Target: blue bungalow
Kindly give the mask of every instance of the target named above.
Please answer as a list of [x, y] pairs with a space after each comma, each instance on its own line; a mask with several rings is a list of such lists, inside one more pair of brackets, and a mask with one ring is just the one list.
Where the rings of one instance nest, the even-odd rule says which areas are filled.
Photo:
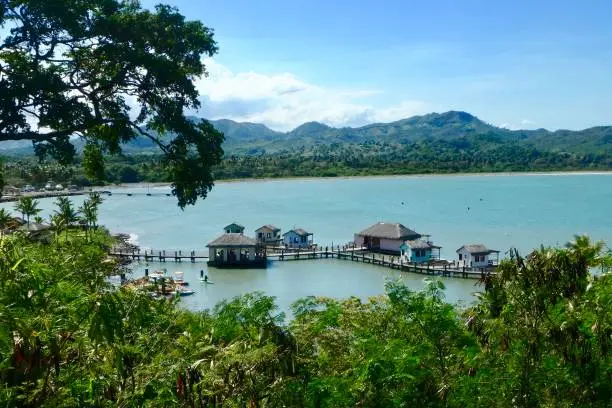
[[301, 228], [297, 228], [289, 231], [283, 234], [283, 244], [288, 248], [308, 248], [313, 245], [313, 240], [312, 238], [313, 234], [308, 232]]
[[418, 239], [416, 240], [406, 240], [400, 247], [402, 261], [408, 263], [426, 263], [431, 261], [440, 259], [440, 251], [441, 247], [435, 245], [430, 241]]

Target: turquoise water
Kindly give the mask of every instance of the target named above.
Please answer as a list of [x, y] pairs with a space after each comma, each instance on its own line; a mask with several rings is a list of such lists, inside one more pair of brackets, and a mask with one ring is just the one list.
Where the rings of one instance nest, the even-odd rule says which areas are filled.
[[[442, 246], [442, 258], [455, 259], [455, 250], [465, 243], [482, 243], [503, 253], [513, 246], [523, 253], [540, 245], [563, 245], [577, 233], [587, 233], [593, 238], [612, 243], [612, 174], [567, 174], [553, 175], [440, 176], [289, 180], [219, 183], [205, 200], [181, 212], [173, 197], [113, 195], [107, 198], [101, 209], [100, 221], [112, 231], [131, 233], [142, 247], [204, 251], [206, 243], [221, 234], [224, 226], [234, 221], [246, 226], [246, 234], [254, 235], [254, 230], [264, 224], [273, 224], [285, 231], [294, 227], [301, 227], [314, 233], [314, 241], [322, 245], [343, 244], [353, 239], [353, 234], [378, 221], [400, 222], [421, 233], [431, 234], [435, 243]], [[256, 271], [212, 270], [208, 272], [215, 285], [199, 286], [198, 273], [205, 265], [166, 263], [168, 271], [183, 270], [198, 293], [183, 300], [186, 306], [199, 309], [210, 307], [220, 300], [253, 290], [261, 290], [277, 297], [283, 309], [299, 297], [314, 295], [344, 297], [355, 295], [364, 298], [382, 293], [385, 277], [399, 277], [399, 273], [373, 266], [340, 261], [300, 261], [273, 264], [268, 270]], [[474, 282], [457, 279], [445, 279], [449, 301], [470, 300]], [[402, 273], [402, 277], [414, 288], [422, 287], [422, 276]], [[52, 208], [52, 199], [40, 200], [47, 216]], [[132, 188], [114, 191], [144, 193], [146, 188]], [[150, 188], [151, 193], [166, 193], [167, 187]], [[135, 274], [140, 274], [145, 265], [135, 267]], [[78, 205], [83, 198], [75, 197], [73, 201]], [[160, 265], [150, 264], [149, 269], [157, 269]]]

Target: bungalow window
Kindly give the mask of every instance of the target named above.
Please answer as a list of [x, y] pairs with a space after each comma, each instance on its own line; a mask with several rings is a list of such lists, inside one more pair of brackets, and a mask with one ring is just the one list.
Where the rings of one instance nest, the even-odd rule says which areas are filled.
[[475, 261], [478, 262], [485, 262], [485, 256], [483, 255], [476, 255], [475, 257]]
[[261, 238], [263, 237], [263, 233], [259, 232], [261, 233], [258, 233], [258, 237]]
[[269, 238], [271, 237], [271, 233], [269, 232], [266, 234], [268, 239]]
[[415, 249], [415, 256], [420, 258], [421, 257], [425, 257], [426, 253], [425, 254], [425, 250], [421, 249], [417, 249], [416, 251]]
[[463, 255], [461, 254], [459, 254], [459, 259], [460, 261], [463, 260]]

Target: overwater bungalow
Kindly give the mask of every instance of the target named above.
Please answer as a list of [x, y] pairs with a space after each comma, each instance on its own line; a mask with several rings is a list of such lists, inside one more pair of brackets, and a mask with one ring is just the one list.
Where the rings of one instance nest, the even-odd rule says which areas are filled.
[[301, 228], [295, 228], [283, 234], [283, 241], [284, 245], [288, 248], [310, 248], [313, 244], [313, 233], [310, 233], [305, 230]]
[[224, 228], [225, 233], [234, 233], [243, 234], [245, 229], [245, 227], [241, 225], [234, 222], [230, 224], [225, 227]]
[[266, 245], [274, 245], [276, 246], [280, 244], [281, 240], [281, 229], [276, 227], [273, 225], [267, 224], [255, 230], [256, 235], [256, 239], [259, 244]]
[[488, 249], [484, 244], [467, 244], [460, 247], [456, 252], [458, 255], [459, 266], [462, 266], [478, 268], [496, 266], [499, 261], [499, 250]]
[[399, 223], [379, 222], [371, 226], [356, 234], [354, 238], [355, 245], [361, 247], [367, 247], [370, 251], [400, 255], [401, 253], [401, 246], [407, 241], [417, 240], [423, 236]]
[[209, 253], [208, 265], [223, 268], [265, 268], [267, 264], [265, 248], [254, 239], [246, 236], [241, 233], [225, 233], [216, 239], [208, 243]]
[[440, 259], [440, 251], [441, 247], [435, 245], [429, 240], [418, 239], [416, 240], [407, 240], [400, 246], [402, 261], [408, 263], [426, 263]]

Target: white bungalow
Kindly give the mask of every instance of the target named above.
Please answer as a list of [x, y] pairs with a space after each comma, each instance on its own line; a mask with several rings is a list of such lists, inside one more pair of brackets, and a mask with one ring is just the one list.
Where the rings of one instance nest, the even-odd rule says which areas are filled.
[[243, 234], [245, 229], [245, 227], [241, 225], [234, 222], [224, 227], [224, 231], [228, 234], [233, 233]]
[[281, 229], [269, 224], [261, 227], [255, 230], [256, 235], [256, 239], [258, 243], [266, 245], [279, 245], [281, 241]]
[[402, 261], [408, 263], [426, 263], [431, 261], [440, 259], [440, 251], [441, 247], [435, 245], [430, 241], [418, 239], [419, 240], [408, 240], [403, 243], [400, 248]]
[[394, 254], [401, 254], [401, 247], [404, 242], [410, 240], [417, 240], [423, 236], [399, 223], [379, 222], [354, 235], [355, 246], [366, 247], [371, 251], [375, 251]]
[[265, 249], [260, 246], [255, 239], [245, 236], [241, 233], [226, 233], [216, 239], [208, 243], [209, 253], [208, 265], [223, 268], [265, 268], [267, 264]]
[[283, 234], [283, 243], [286, 247], [291, 248], [307, 248], [314, 244], [312, 238], [313, 234], [308, 232], [301, 228], [297, 228], [289, 231]]
[[[458, 255], [459, 266], [478, 268], [493, 266], [497, 265], [499, 258], [499, 253], [500, 251], [489, 249], [483, 244], [466, 244], [459, 248], [456, 252]], [[495, 259], [492, 259], [492, 255], [495, 255]]]

